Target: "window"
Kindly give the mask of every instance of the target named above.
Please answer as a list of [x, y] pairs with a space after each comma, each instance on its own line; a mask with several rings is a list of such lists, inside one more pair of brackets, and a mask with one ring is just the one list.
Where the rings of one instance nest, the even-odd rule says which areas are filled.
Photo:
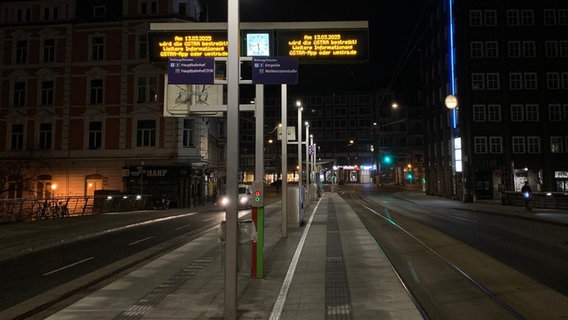
[[518, 41], [509, 41], [508, 44], [508, 53], [509, 57], [514, 58], [522, 57], [521, 56], [521, 43]]
[[521, 136], [513, 136], [512, 139], [512, 149], [513, 153], [519, 154], [520, 153], [525, 153], [525, 137]]
[[14, 151], [23, 149], [24, 133], [24, 126], [21, 124], [14, 124], [12, 125], [11, 134], [11, 150], [15, 150]]
[[474, 27], [483, 25], [482, 24], [482, 14], [480, 10], [472, 10], [469, 12], [469, 16], [470, 26]]
[[561, 85], [562, 89], [568, 89], [568, 72], [562, 72], [560, 76], [561, 78]]
[[31, 20], [31, 8], [26, 8], [24, 9], [17, 9], [16, 16], [16, 21], [20, 23], [23, 22], [30, 22]]
[[89, 103], [92, 105], [99, 105], [103, 103], [103, 80], [101, 79], [92, 79], [94, 80], [90, 80], [90, 94]]
[[41, 123], [39, 129], [39, 140], [38, 145], [40, 149], [45, 150], [51, 149], [52, 145], [52, 124], [50, 123]]
[[523, 88], [522, 84], [522, 80], [521, 73], [510, 73], [509, 76], [509, 85], [511, 90], [520, 90]]
[[485, 49], [485, 54], [487, 58], [496, 58], [499, 56], [498, 53], [498, 42], [496, 41], [487, 41], [485, 44], [486, 48]]
[[43, 62], [46, 63], [50, 63], [55, 61], [55, 40], [53, 39], [45, 39], [43, 42]]
[[487, 26], [497, 26], [497, 14], [495, 10], [485, 10], [484, 13], [484, 24]]
[[549, 58], [558, 56], [558, 45], [557, 41], [545, 41], [545, 56]]
[[183, 123], [182, 142], [182, 146], [185, 148], [191, 147], [195, 147], [194, 140], [194, 120], [192, 119], [183, 119]]
[[550, 139], [550, 149], [551, 153], [563, 153], [563, 137], [561, 136], [551, 136]]
[[53, 106], [54, 102], [54, 85], [53, 81], [49, 80], [47, 80], [41, 82], [41, 105], [44, 106]]
[[156, 120], [139, 120], [137, 122], [136, 147], [154, 147], [156, 138]]
[[523, 57], [535, 57], [536, 55], [536, 51], [535, 42], [533, 41], [523, 41], [522, 44], [523, 53]]
[[506, 12], [507, 22], [507, 26], [517, 26], [520, 24], [519, 11], [520, 10], [507, 10]]
[[158, 82], [157, 77], [153, 76], [148, 77], [138, 77], [137, 96], [138, 96], [137, 103], [153, 102], [157, 102], [157, 88]]
[[94, 6], [93, 9], [93, 17], [98, 18], [105, 17], [106, 13], [106, 7], [104, 6]]
[[489, 139], [489, 153], [498, 154], [502, 153], [503, 149], [502, 144], [502, 137], [498, 136], [490, 136]]
[[102, 122], [100, 121], [93, 121], [88, 123], [88, 146], [89, 150], [93, 150], [100, 149], [102, 146]]
[[556, 13], [554, 9], [544, 9], [544, 25], [548, 26], [552, 26], [556, 25]]
[[559, 56], [562, 57], [568, 57], [568, 41], [562, 40], [560, 41], [559, 42]]
[[541, 140], [539, 136], [531, 136], [527, 137], [527, 149], [528, 153], [540, 153], [541, 151]]
[[499, 73], [488, 73], [487, 76], [487, 89], [490, 90], [496, 90], [500, 89]]
[[474, 139], [474, 152], [477, 153], [487, 153], [487, 137], [481, 136], [475, 136]]
[[473, 105], [473, 121], [476, 122], [482, 122], [486, 121], [486, 109], [485, 105]]
[[492, 104], [488, 105], [488, 121], [493, 122], [500, 122], [501, 120], [501, 105], [497, 104]]
[[91, 60], [94, 61], [99, 61], [104, 60], [104, 38], [101, 36], [93, 36], [91, 39]]
[[557, 13], [559, 14], [557, 15], [558, 21], [558, 25], [560, 25], [564, 26], [568, 25], [568, 9], [558, 9]]
[[155, 0], [142, 0], [140, 4], [140, 10], [141, 14], [145, 15], [149, 15], [149, 14], [153, 15], [157, 14], [157, 1]]
[[485, 90], [484, 75], [483, 73], [473, 73], [472, 76], [472, 90]]
[[482, 58], [484, 54], [483, 53], [483, 42], [481, 41], [472, 41], [470, 44], [470, 52], [471, 58]]
[[560, 74], [555, 72], [550, 72], [546, 74], [547, 80], [547, 88], [550, 89], [560, 89]]
[[142, 59], [147, 58], [148, 44], [147, 34], [142, 34], [138, 36], [138, 58]]
[[514, 104], [512, 105], [511, 106], [511, 121], [514, 122], [519, 122], [524, 121], [524, 110], [523, 105], [518, 104]]
[[537, 74], [533, 72], [527, 72], [529, 73], [524, 73], [524, 83], [525, 89], [537, 89]]
[[548, 107], [549, 121], [562, 121], [562, 112], [561, 105], [559, 104], [549, 104]]
[[532, 122], [539, 121], [539, 106], [536, 104], [527, 104], [525, 108], [526, 110], [526, 120]]
[[26, 102], [26, 83], [22, 81], [23, 82], [15, 82], [14, 84], [13, 99], [13, 106], [18, 107], [20, 107], [25, 106]]
[[16, 41], [15, 63], [18, 64], [23, 64], [27, 63], [27, 41], [25, 40], [20, 40]]
[[532, 10], [527, 9], [525, 10], [521, 10], [521, 25], [524, 26], [533, 26], [534, 24], [534, 11]]

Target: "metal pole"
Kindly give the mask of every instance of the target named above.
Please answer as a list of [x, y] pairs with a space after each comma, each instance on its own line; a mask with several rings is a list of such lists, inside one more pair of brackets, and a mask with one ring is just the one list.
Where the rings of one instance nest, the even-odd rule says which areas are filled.
[[239, 67], [240, 63], [239, 50], [239, 36], [240, 32], [239, 17], [239, 0], [228, 0], [228, 23], [227, 27], [228, 37], [227, 84], [227, 102], [228, 106], [227, 115], [227, 146], [226, 169], [226, 189], [227, 195], [230, 201], [226, 209], [225, 234], [225, 293], [224, 297], [225, 303], [224, 318], [227, 320], [237, 320], [237, 297], [238, 293], [237, 284], [237, 270], [238, 212], [237, 208], [238, 202], [238, 183], [237, 179], [239, 164], [239, 79]]
[[287, 85], [282, 83], [281, 88], [281, 111], [282, 125], [281, 150], [282, 155], [281, 161], [282, 183], [282, 196], [281, 205], [282, 209], [281, 214], [281, 238], [287, 238], [287, 164], [287, 146], [288, 142], [287, 131]]
[[307, 122], [305, 123], [306, 129], [305, 145], [305, 149], [306, 177], [306, 193], [307, 197], [311, 202], [310, 183], [310, 178], [311, 170], [310, 172], [309, 151], [309, 136], [310, 138], [309, 131], [309, 123]]
[[[256, 133], [255, 148], [255, 181], [260, 185], [262, 185], [261, 196], [265, 198], [264, 191], [264, 120], [264, 85], [255, 85], [255, 129]], [[256, 259], [252, 259], [257, 263], [253, 267], [255, 271], [254, 277], [259, 278], [263, 278], [263, 258], [264, 236], [264, 203], [263, 206], [256, 208], [256, 219], [255, 219], [257, 235], [256, 246]]]
[[298, 184], [299, 199], [301, 203], [302, 197], [302, 185], [303, 181], [302, 170], [302, 130], [302, 110], [301, 103], [297, 103], [298, 111], [298, 135], [297, 139], [298, 151], [298, 175], [299, 179]]

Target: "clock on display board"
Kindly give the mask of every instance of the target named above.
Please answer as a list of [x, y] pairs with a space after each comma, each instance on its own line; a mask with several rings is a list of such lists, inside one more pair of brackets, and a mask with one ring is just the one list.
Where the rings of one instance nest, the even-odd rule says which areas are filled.
[[270, 54], [269, 37], [269, 33], [250, 33], [246, 35], [247, 51], [247, 56], [269, 56]]

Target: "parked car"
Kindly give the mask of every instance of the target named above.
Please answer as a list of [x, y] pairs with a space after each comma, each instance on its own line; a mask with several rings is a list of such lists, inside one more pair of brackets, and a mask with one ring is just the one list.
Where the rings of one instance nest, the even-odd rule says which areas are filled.
[[[239, 184], [241, 185], [238, 185], [238, 202], [239, 200], [238, 207], [240, 209], [246, 209], [251, 208], [252, 204], [252, 190], [250, 185], [243, 184]], [[227, 206], [229, 202], [229, 198], [225, 194], [222, 198], [221, 203], [223, 207]]]

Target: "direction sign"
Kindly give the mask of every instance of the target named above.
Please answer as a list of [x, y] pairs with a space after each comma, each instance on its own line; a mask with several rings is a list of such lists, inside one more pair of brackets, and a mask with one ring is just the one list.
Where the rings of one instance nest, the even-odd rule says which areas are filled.
[[168, 64], [168, 84], [214, 84], [214, 58], [170, 58]]
[[294, 57], [253, 57], [252, 64], [252, 80], [253, 84], [298, 84], [298, 60]]

